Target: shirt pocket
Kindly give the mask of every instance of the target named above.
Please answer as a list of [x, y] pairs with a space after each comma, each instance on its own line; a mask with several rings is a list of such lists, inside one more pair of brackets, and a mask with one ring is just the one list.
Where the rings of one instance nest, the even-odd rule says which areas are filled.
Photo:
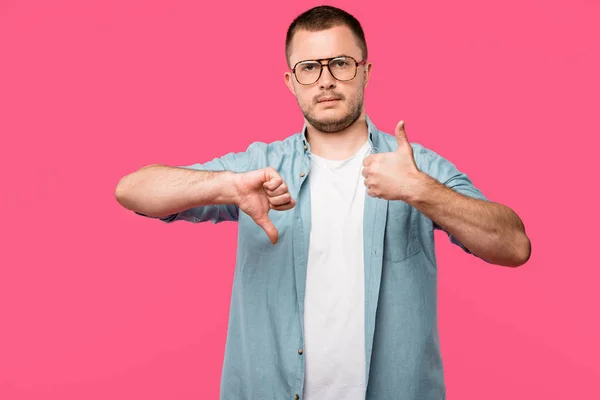
[[388, 261], [395, 263], [401, 262], [415, 255], [421, 251], [421, 247], [418, 235], [418, 213], [413, 207], [402, 201], [388, 201], [388, 211], [384, 236], [384, 247], [383, 258]]

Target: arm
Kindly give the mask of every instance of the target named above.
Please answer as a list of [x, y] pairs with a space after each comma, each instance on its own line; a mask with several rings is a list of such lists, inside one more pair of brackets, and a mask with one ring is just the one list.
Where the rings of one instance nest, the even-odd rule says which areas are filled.
[[246, 153], [232, 153], [204, 164], [196, 164], [186, 167], [171, 167], [157, 164], [144, 167], [122, 178], [115, 189], [115, 197], [122, 206], [141, 215], [159, 218], [166, 222], [185, 220], [192, 222], [212, 221], [214, 224], [222, 221], [237, 221], [241, 211], [248, 215], [258, 225], [262, 228], [273, 244], [278, 241], [278, 231], [269, 217], [269, 210], [284, 211], [293, 208], [295, 204], [283, 179], [274, 168], [268, 167], [252, 170], [252, 149], [264, 147], [260, 144], [250, 145]]
[[518, 266], [523, 264], [530, 258], [531, 246], [520, 218], [508, 207], [488, 201], [478, 188], [474, 186], [466, 174], [462, 173], [450, 162], [433, 151], [419, 145], [411, 145], [408, 141], [403, 121], [396, 126], [397, 151], [371, 155], [363, 161], [363, 174], [368, 195], [389, 200], [402, 200], [417, 209], [432, 221], [434, 228], [441, 228], [448, 234], [452, 243], [490, 263], [507, 266]]
[[493, 264], [516, 267], [522, 265], [529, 259], [531, 252], [531, 245], [522, 222], [516, 213], [506, 206], [488, 201], [467, 196], [460, 193], [441, 183], [424, 173], [419, 173], [416, 178], [416, 182], [413, 193], [405, 200], [437, 224], [441, 228], [455, 238], [473, 254]]
[[234, 185], [229, 184], [232, 175], [249, 171], [253, 166], [253, 155], [259, 147], [255, 144], [251, 144], [246, 151], [237, 153], [233, 152], [204, 163], [198, 163], [188, 166], [170, 167], [162, 165], [150, 165], [142, 168], [122, 178], [117, 185], [115, 193], [118, 202], [126, 208], [144, 216], [157, 218], [168, 223], [181, 220], [197, 223], [208, 221], [215, 223], [226, 221], [237, 221], [239, 216], [239, 207], [231, 198], [231, 191]]
[[151, 165], [142, 168], [122, 178], [115, 189], [115, 197], [122, 206], [143, 215], [163, 218], [187, 210], [208, 205], [237, 204], [236, 193], [234, 183], [234, 173], [227, 171], [217, 172], [159, 165]]

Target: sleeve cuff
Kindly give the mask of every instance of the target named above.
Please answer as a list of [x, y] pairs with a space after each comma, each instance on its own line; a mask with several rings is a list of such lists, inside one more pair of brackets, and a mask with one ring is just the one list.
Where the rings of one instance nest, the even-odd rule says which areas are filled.
[[171, 214], [167, 216], [163, 217], [157, 217], [151, 216], [135, 211], [133, 212], [136, 214], [144, 217], [158, 219], [164, 222], [171, 222], [175, 220], [176, 220], [178, 213]]

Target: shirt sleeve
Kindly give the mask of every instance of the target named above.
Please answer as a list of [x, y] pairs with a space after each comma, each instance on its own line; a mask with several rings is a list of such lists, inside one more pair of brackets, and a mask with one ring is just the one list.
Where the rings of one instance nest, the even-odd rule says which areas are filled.
[[[216, 205], [199, 206], [166, 216], [162, 217], [153, 217], [136, 212], [139, 215], [151, 218], [155, 218], [167, 223], [182, 220], [194, 223], [198, 223], [210, 221], [215, 224], [226, 221], [237, 221], [239, 216], [239, 210], [236, 204], [220, 204]], [[252, 169], [253, 153], [256, 149], [256, 144], [251, 144], [245, 152], [229, 153], [223, 156], [204, 163], [199, 163], [179, 167], [193, 170], [214, 171], [229, 171], [238, 173], [247, 172]]]
[[[466, 196], [480, 200], [489, 201], [477, 187], [473, 183], [466, 173], [461, 171], [451, 162], [435, 152], [428, 149], [422, 148], [427, 161], [426, 163], [427, 167], [426, 173], [441, 183], [459, 193]], [[462, 243], [451, 234], [444, 230], [447, 234], [451, 242], [461, 248], [467, 253], [472, 254]], [[437, 224], [434, 222], [434, 229], [443, 229]]]

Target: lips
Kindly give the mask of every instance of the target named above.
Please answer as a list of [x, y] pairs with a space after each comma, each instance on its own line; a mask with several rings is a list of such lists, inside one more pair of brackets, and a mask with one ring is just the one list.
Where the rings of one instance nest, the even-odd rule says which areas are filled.
[[340, 100], [339, 98], [335, 97], [325, 97], [318, 100], [318, 103], [328, 102]]

